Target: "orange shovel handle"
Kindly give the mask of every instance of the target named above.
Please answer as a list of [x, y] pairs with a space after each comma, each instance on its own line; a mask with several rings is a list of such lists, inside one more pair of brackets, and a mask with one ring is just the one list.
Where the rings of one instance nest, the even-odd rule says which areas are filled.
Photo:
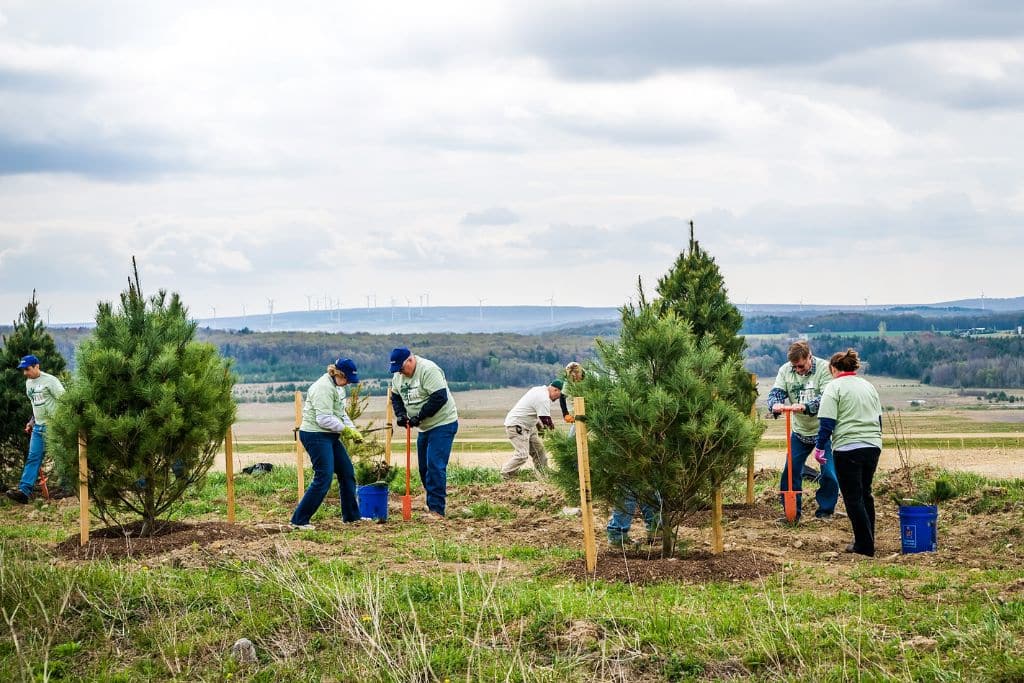
[[785, 516], [788, 522], [793, 523], [796, 521], [798, 515], [797, 504], [797, 493], [794, 489], [793, 482], [794, 475], [793, 470], [792, 444], [791, 437], [791, 417], [794, 410], [793, 406], [786, 406], [782, 409], [786, 417], [787, 472], [788, 472], [788, 490], [782, 492], [783, 498]]

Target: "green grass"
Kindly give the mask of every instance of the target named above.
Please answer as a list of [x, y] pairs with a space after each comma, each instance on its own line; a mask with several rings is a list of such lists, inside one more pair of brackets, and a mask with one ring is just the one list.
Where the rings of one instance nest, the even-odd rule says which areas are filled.
[[[494, 537], [465, 542], [459, 525], [481, 526], [543, 516], [550, 501], [497, 502], [484, 496], [450, 502], [469, 511], [465, 522], [450, 522], [439, 531], [422, 523], [371, 528], [390, 544], [388, 553], [370, 559], [357, 553], [360, 538], [370, 527], [327, 527], [286, 537], [297, 544], [293, 553], [278, 555], [269, 539], [265, 555], [246, 560], [224, 559], [189, 568], [129, 561], [54, 562], [49, 544], [74, 532], [76, 507], [41, 506], [29, 512], [0, 501], [0, 514], [20, 516], [0, 529], [0, 680], [215, 680], [281, 682], [323, 680], [394, 681], [494, 680], [572, 682], [604, 680], [714, 680], [736, 675], [757, 680], [1024, 680], [1024, 592], [1000, 592], [1024, 578], [1022, 568], [967, 570], [958, 565], [907, 564], [872, 561], [830, 566], [796, 564], [762, 581], [699, 584], [667, 583], [644, 586], [570, 580], [553, 569], [582, 555], [577, 545], [548, 547]], [[270, 474], [236, 476], [239, 519], [286, 519], [296, 499], [294, 468], [276, 467]], [[966, 511], [988, 499], [995, 510], [1024, 503], [1024, 483], [922, 469], [918, 475], [922, 487], [944, 478], [956, 496], [945, 504]], [[227, 485], [223, 474], [211, 474], [191, 504], [199, 518], [223, 519]], [[452, 467], [448, 481], [457, 499], [460, 488], [499, 485], [496, 469]], [[255, 642], [259, 663], [243, 668], [225, 655], [240, 636]], [[741, 500], [744, 481], [731, 479], [726, 500]], [[338, 517], [336, 493], [320, 512], [318, 518]], [[934, 650], [911, 647], [914, 637], [935, 639]], [[316, 548], [337, 550], [335, 558], [316, 557]]]
[[[16, 557], [0, 542], [0, 603], [18, 640], [0, 640], [0, 674], [6, 681], [49, 676], [96, 680], [174, 679], [179, 680], [444, 680], [587, 681], [613, 678], [683, 680], [719, 677], [726, 668], [758, 679], [1015, 680], [1024, 675], [1024, 657], [1019, 646], [1024, 629], [1024, 603], [994, 603], [981, 587], [1013, 578], [1009, 573], [987, 572], [943, 580], [960, 598], [942, 605], [929, 596], [907, 599], [897, 592], [880, 595], [822, 590], [818, 575], [799, 570], [759, 583], [632, 587], [601, 583], [583, 584], [542, 577], [509, 577], [474, 571], [439, 571], [426, 576], [364, 571], [345, 560], [261, 561], [190, 570], [161, 568], [145, 572], [133, 566], [103, 563], [57, 567], [40, 558]], [[260, 662], [245, 670], [224, 656], [237, 636], [254, 641]], [[445, 562], [466, 561], [469, 550], [438, 542], [430, 558]], [[916, 635], [937, 640], [935, 652], [917, 652], [905, 645]], [[911, 579], [906, 573], [867, 569], [856, 578]], [[932, 581], [935, 570], [921, 568], [917, 577]]]

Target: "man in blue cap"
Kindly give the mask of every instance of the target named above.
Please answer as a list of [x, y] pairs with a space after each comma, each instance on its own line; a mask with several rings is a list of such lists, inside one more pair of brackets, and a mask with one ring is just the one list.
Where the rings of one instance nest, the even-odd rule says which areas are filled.
[[417, 439], [417, 457], [419, 474], [425, 490], [428, 510], [438, 517], [445, 516], [447, 467], [454, 438], [458, 429], [458, 413], [443, 372], [433, 361], [412, 354], [407, 347], [394, 348], [390, 357], [390, 370], [393, 374], [391, 396], [397, 424], [401, 427], [417, 427], [419, 431]]
[[31, 498], [45, 454], [45, 434], [47, 422], [55, 410], [57, 399], [65, 390], [61, 382], [55, 377], [41, 370], [39, 359], [33, 355], [27, 355], [22, 358], [17, 368], [21, 370], [26, 378], [26, 392], [33, 409], [33, 418], [26, 424], [25, 431], [31, 434], [28, 456], [18, 487], [7, 491], [6, 496], [19, 504], [27, 504]]

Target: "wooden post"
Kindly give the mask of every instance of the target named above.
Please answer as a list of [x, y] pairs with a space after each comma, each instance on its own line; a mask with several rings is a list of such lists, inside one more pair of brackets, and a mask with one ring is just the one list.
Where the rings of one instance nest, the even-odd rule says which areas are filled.
[[295, 455], [297, 474], [297, 482], [298, 498], [300, 501], [305, 491], [304, 480], [304, 468], [303, 449], [300, 441], [298, 437], [298, 429], [300, 428], [302, 420], [302, 393], [296, 390], [295, 395]]
[[385, 464], [390, 468], [392, 456], [392, 441], [394, 425], [394, 417], [393, 406], [391, 401], [392, 389], [388, 388], [386, 396], [385, 455]]
[[[748, 458], [747, 469], [746, 505], [751, 506], [754, 504], [754, 467], [755, 453], [752, 451]], [[751, 417], [756, 419], [758, 414], [757, 409], [757, 400], [755, 396], [755, 401], [751, 411]], [[757, 375], [752, 373], [751, 379], [756, 394], [757, 384]]]
[[722, 525], [723, 511], [723, 496], [721, 487], [715, 487], [713, 494], [712, 517], [712, 554], [721, 554], [724, 550], [724, 534]]
[[225, 436], [225, 467], [227, 491], [227, 519], [229, 523], [235, 523], [235, 497], [233, 473], [233, 443], [232, 424], [229, 428]]
[[596, 570], [596, 547], [593, 523], [591, 483], [586, 421], [577, 419], [585, 414], [585, 401], [583, 397], [574, 397], [574, 413], [577, 418], [575, 424], [580, 487], [581, 511], [583, 526], [587, 573], [593, 574]]
[[79, 492], [80, 514], [80, 545], [85, 546], [89, 540], [89, 509], [88, 484], [87, 440], [84, 431], [80, 431], [78, 440], [79, 452]]

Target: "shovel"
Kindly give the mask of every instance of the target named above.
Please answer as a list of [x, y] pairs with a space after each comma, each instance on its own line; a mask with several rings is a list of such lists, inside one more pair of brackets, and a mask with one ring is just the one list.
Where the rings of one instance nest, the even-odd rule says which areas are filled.
[[411, 427], [406, 425], [406, 490], [405, 494], [402, 498], [402, 513], [404, 521], [410, 521], [412, 516], [411, 479], [410, 480], [411, 458]]
[[784, 511], [786, 520], [791, 524], [796, 523], [798, 515], [797, 497], [800, 492], [794, 491], [793, 480], [793, 465], [791, 431], [791, 417], [793, 410], [793, 406], [786, 406], [782, 409], [786, 416], [787, 471], [788, 473], [788, 490], [784, 491], [780, 491], [783, 497]]

